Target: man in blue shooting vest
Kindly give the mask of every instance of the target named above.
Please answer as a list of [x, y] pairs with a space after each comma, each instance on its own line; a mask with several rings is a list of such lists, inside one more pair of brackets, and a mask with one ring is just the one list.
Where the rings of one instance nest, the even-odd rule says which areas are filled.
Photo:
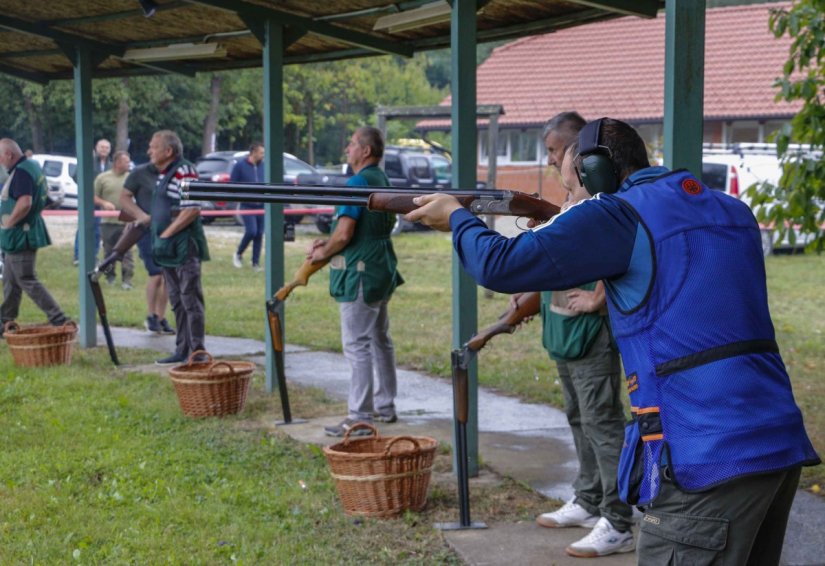
[[639, 564], [778, 564], [788, 517], [803, 466], [821, 462], [807, 436], [778, 347], [768, 307], [766, 277], [759, 229], [751, 210], [736, 198], [707, 188], [686, 171], [650, 166], [643, 141], [628, 124], [606, 118], [587, 124], [565, 156], [561, 171], [566, 184], [583, 184], [595, 198], [582, 201], [545, 224], [509, 240], [489, 229], [449, 195], [430, 195], [416, 200], [422, 207], [406, 216], [443, 230], [452, 229], [454, 246], [466, 270], [484, 287], [503, 292], [563, 289], [600, 278], [605, 281], [611, 326], [622, 356], [633, 417], [627, 428], [617, 476], [622, 500], [644, 509], [638, 546]]
[[[338, 206], [329, 240], [315, 240], [307, 256], [314, 262], [330, 261], [330, 294], [340, 305], [343, 352], [352, 367], [348, 404], [348, 416], [337, 425], [325, 427], [325, 434], [332, 436], [342, 436], [357, 423], [396, 422], [397, 416], [394, 401], [397, 391], [394, 347], [389, 330], [388, 303], [393, 292], [404, 281], [397, 269], [397, 261], [390, 237], [396, 219], [393, 213], [369, 211], [362, 207]], [[389, 186], [389, 180], [378, 166], [384, 151], [384, 142], [380, 131], [371, 127], [361, 127], [353, 134], [346, 148], [347, 161], [356, 174], [347, 181], [347, 186]], [[354, 430], [353, 435], [370, 434], [367, 428]]]
[[16, 142], [8, 138], [0, 139], [0, 164], [10, 173], [0, 193], [0, 247], [4, 254], [3, 288], [4, 298], [0, 312], [2, 319], [1, 336], [6, 322], [14, 321], [18, 315], [23, 290], [47, 316], [50, 323], [56, 326], [65, 324], [68, 319], [55, 300], [37, 278], [35, 266], [37, 250], [52, 244], [40, 212], [48, 201], [48, 186], [37, 161], [27, 159]]

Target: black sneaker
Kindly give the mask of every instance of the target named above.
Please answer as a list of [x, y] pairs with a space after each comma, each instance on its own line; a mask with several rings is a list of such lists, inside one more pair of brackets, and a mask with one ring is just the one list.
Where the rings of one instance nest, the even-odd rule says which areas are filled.
[[[337, 425], [324, 427], [324, 431], [326, 435], [334, 437], [343, 437], [351, 428], [357, 424], [370, 424], [363, 421], [357, 421], [353, 419], [347, 418]], [[368, 436], [372, 434], [371, 428], [361, 427], [351, 433], [350, 437]]]
[[176, 331], [171, 327], [167, 319], [164, 318], [159, 321], [160, 330], [159, 333], [166, 335], [175, 335]]
[[176, 353], [164, 358], [156, 360], [155, 364], [161, 366], [177, 365], [186, 362], [186, 357]]
[[147, 317], [144, 323], [144, 325], [147, 331], [159, 334], [163, 333], [162, 332], [162, 328], [158, 320], [158, 316], [153, 314]]

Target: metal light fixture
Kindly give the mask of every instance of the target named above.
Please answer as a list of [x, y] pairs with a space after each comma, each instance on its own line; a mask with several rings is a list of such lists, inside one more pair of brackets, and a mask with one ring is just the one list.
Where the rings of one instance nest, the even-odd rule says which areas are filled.
[[374, 31], [386, 31], [389, 33], [393, 33], [406, 31], [449, 21], [451, 16], [451, 5], [445, 0], [439, 0], [414, 9], [392, 14], [385, 15], [377, 19], [373, 28]]
[[180, 43], [163, 47], [143, 48], [127, 49], [122, 56], [122, 59], [139, 62], [162, 61], [171, 61], [189, 59], [224, 57], [227, 53], [225, 48], [219, 44], [215, 43], [202, 43], [198, 44], [188, 43]]
[[157, 9], [158, 5], [154, 0], [138, 0], [143, 10], [144, 14], [146, 18], [153, 16]]

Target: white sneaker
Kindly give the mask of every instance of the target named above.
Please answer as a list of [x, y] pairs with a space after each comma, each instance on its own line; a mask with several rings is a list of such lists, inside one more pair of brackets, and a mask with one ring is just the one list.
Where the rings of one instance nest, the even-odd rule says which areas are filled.
[[234, 267], [238, 268], [242, 268], [242, 258], [237, 252], [233, 254], [233, 263]]
[[606, 518], [602, 517], [590, 533], [580, 540], [568, 546], [564, 551], [570, 556], [586, 558], [590, 558], [614, 554], [631, 552], [635, 550], [635, 541], [631, 531], [621, 532], [615, 529]]
[[541, 514], [536, 518], [536, 522], [541, 526], [550, 528], [573, 527], [580, 527], [593, 528], [599, 520], [600, 516], [592, 515], [580, 505], [574, 503], [574, 499], [570, 499], [564, 506], [553, 512]]

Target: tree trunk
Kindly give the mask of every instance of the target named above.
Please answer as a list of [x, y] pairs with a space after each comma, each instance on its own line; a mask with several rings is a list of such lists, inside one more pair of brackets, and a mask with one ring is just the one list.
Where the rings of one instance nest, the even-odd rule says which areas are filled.
[[43, 142], [43, 132], [42, 123], [40, 117], [39, 109], [35, 107], [29, 94], [26, 93], [24, 88], [23, 95], [24, 105], [29, 118], [29, 122], [31, 130], [32, 147], [33, 153], [45, 153], [45, 148]]
[[213, 73], [211, 81], [211, 98], [208, 112], [205, 119], [203, 136], [202, 141], [202, 154], [206, 154], [215, 151], [215, 143], [219, 109], [221, 90], [222, 77]]
[[314, 102], [312, 96], [308, 95], [306, 98], [307, 114], [307, 133], [308, 161], [311, 165], [315, 166], [314, 149]]
[[123, 89], [122, 91], [118, 109], [116, 123], [116, 130], [115, 151], [133, 151], [130, 147], [129, 132], [129, 113], [130, 109], [128, 93], [129, 79], [123, 77], [122, 82]]

